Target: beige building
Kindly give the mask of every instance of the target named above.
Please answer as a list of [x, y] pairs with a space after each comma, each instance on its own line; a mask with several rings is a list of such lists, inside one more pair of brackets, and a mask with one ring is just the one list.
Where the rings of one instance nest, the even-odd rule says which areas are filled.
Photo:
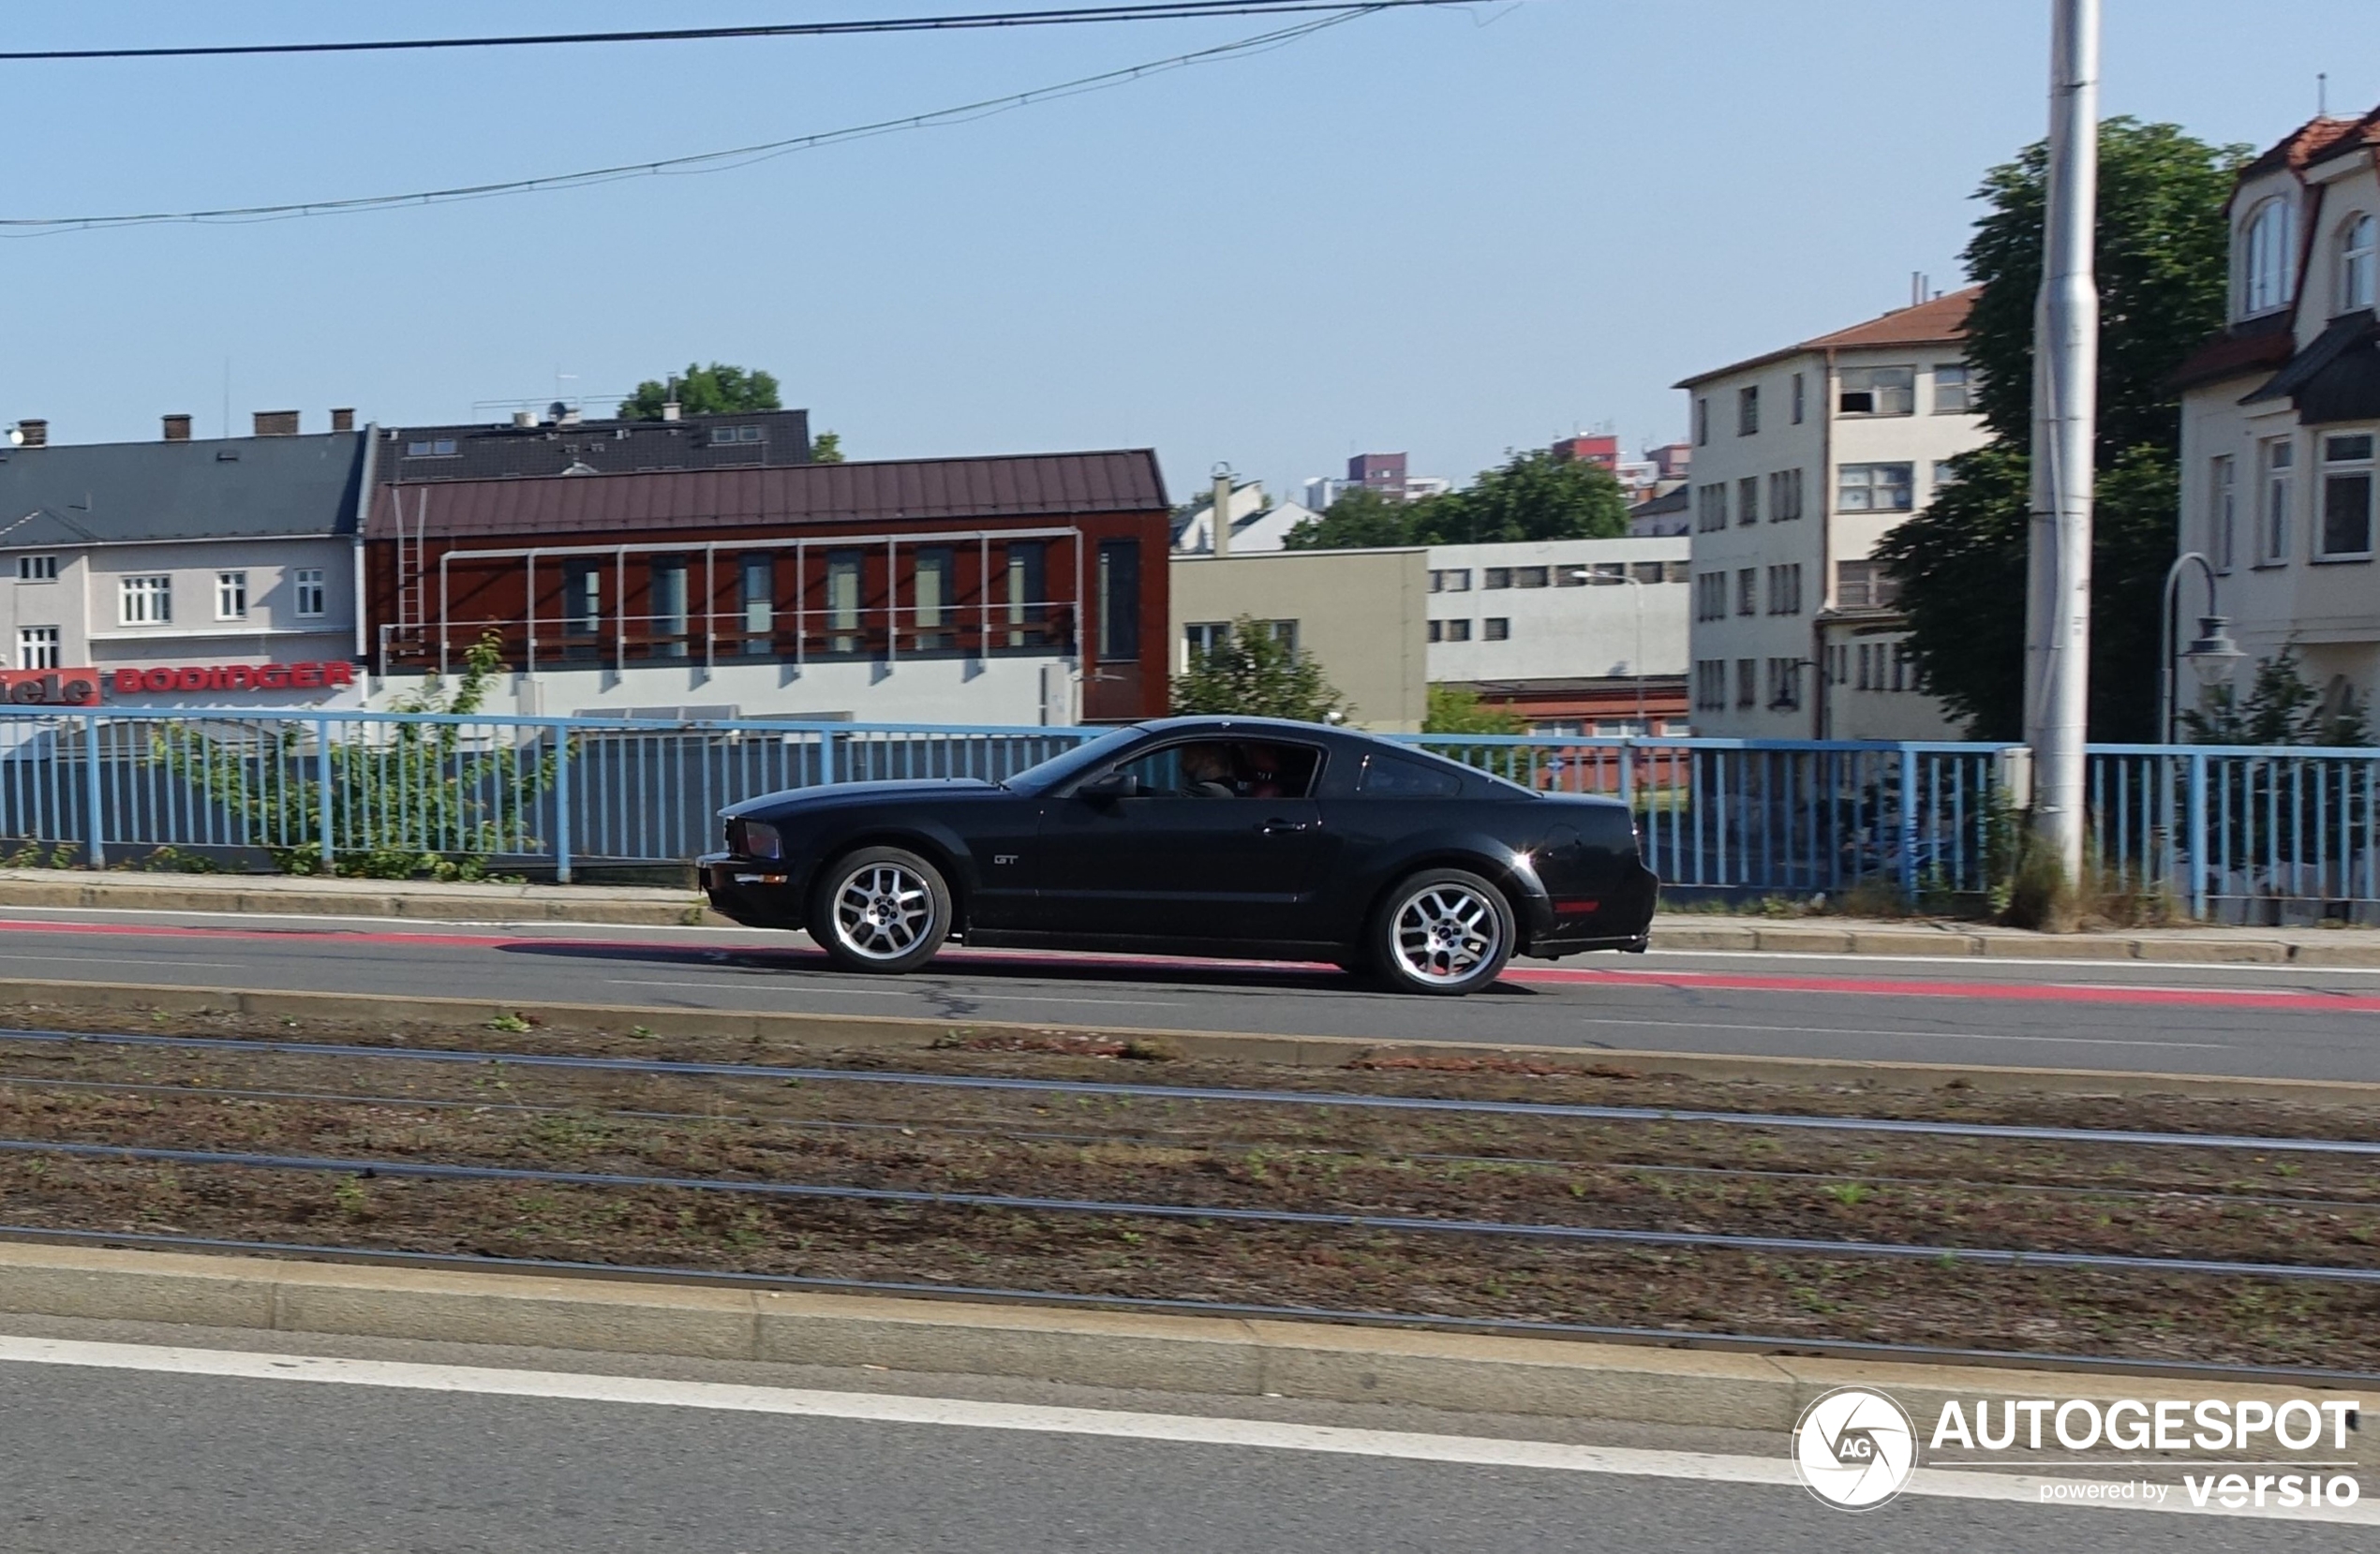
[[1350, 725], [1381, 733], [1419, 733], [1426, 714], [1429, 664], [1426, 633], [1429, 599], [1429, 553], [1422, 547], [1354, 550], [1279, 551], [1225, 556], [1176, 555], [1170, 563], [1171, 635], [1177, 673], [1242, 615], [1262, 623], [1314, 659], [1349, 706]]
[[[2380, 689], [2380, 593], [2373, 571], [2380, 520], [2380, 324], [2374, 311], [2380, 293], [2380, 109], [2357, 120], [2314, 119], [2244, 168], [2232, 196], [2229, 323], [2176, 374], [2182, 388], [2180, 550], [2202, 555], [2216, 574], [2214, 609], [2198, 576], [2184, 580], [2178, 613], [2185, 641], [2201, 614], [2230, 616], [2241, 648], [2260, 659], [2296, 644], [2306, 677], [2334, 711], [2350, 694], [2366, 703]], [[2195, 679], [2186, 668], [2175, 676], [2186, 702]], [[2247, 687], [2246, 668], [2234, 671], [2239, 689]]]
[[1752, 738], [1959, 738], [1939, 703], [1915, 689], [1904, 627], [1872, 551], [1885, 534], [1930, 501], [1951, 458], [1986, 441], [1961, 346], [1973, 289], [1933, 299], [1827, 335], [1685, 379], [1692, 412], [1691, 685], [1696, 734]]

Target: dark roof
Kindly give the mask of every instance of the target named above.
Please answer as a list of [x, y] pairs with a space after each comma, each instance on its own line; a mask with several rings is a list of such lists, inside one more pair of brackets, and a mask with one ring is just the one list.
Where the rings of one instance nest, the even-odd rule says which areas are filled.
[[2246, 404], [2289, 397], [2302, 423], [2316, 424], [2380, 419], [2380, 320], [2370, 308], [2335, 318], [2326, 330], [2268, 381], [2240, 402]]
[[2167, 376], [2164, 385], [2174, 393], [2247, 373], [2270, 371], [2287, 362], [2294, 348], [2292, 316], [2286, 312], [2267, 315], [2233, 325], [2206, 341]]
[[600, 420], [518, 426], [508, 424], [454, 424], [388, 428], [383, 431], [377, 472], [379, 481], [448, 481], [563, 474], [574, 466], [598, 473], [801, 465], [811, 460], [807, 410], [789, 410], [688, 417], [676, 422]]
[[366, 533], [376, 536], [394, 534], [394, 500], [404, 499], [406, 531], [450, 538], [613, 531], [842, 525], [894, 522], [947, 522], [1169, 511], [1153, 451], [1132, 451], [829, 464], [778, 467], [384, 485], [375, 496]]
[[1683, 388], [1807, 351], [1959, 344], [1965, 339], [1967, 318], [1983, 288], [1972, 286], [1789, 347], [1681, 379], [1673, 387]]
[[1692, 507], [1690, 485], [1681, 484], [1671, 491], [1646, 499], [1628, 508], [1627, 514], [1630, 519], [1688, 511]]
[[72, 545], [100, 541], [352, 534], [356, 529], [364, 432], [231, 439], [24, 447], [0, 450], [0, 548]]

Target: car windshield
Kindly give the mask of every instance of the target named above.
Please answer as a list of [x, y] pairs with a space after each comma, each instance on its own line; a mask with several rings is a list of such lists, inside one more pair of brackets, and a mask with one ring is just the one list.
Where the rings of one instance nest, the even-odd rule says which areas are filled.
[[1017, 792], [1037, 792], [1104, 759], [1139, 736], [1140, 729], [1124, 727], [1064, 751], [1004, 778], [1001, 786]]

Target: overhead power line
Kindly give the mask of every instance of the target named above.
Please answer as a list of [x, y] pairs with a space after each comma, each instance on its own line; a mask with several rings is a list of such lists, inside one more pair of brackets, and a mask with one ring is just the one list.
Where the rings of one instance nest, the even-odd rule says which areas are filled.
[[0, 235], [37, 236], [60, 232], [175, 223], [240, 224], [444, 203], [581, 186], [637, 177], [728, 170], [805, 150], [891, 133], [966, 122], [1054, 99], [1111, 88], [1168, 71], [1271, 51], [1382, 10], [1431, 0], [1367, 0], [1363, 3], [1229, 43], [941, 110], [740, 147], [547, 176], [463, 185], [399, 194], [204, 210], [48, 217], [0, 217]]
[[[1330, 0], [1153, 0], [1149, 3], [959, 14], [693, 28], [317, 42], [0, 51], [0, 62], [53, 62], [319, 54], [836, 36], [1176, 20], [1205, 17], [1334, 10], [1346, 7]], [[1443, 3], [1447, 0], [1374, 0], [1368, 9]]]

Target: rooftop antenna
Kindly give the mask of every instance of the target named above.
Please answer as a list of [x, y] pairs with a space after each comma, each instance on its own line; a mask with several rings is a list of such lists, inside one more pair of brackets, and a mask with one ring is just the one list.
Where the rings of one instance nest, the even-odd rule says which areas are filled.
[[2327, 99], [2327, 72], [2317, 72], [2317, 116], [2328, 118]]

